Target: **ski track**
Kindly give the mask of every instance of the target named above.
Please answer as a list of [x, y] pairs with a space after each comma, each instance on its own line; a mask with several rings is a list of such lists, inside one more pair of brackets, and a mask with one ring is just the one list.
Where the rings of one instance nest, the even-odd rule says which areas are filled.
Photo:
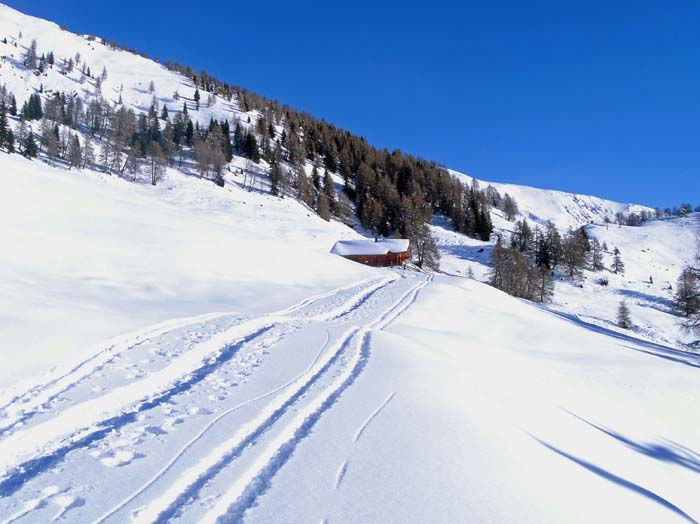
[[431, 275], [426, 280], [412, 287], [393, 305], [378, 318], [369, 324], [359, 329], [356, 335], [356, 347], [349, 362], [329, 386], [296, 414], [293, 420], [282, 430], [281, 434], [271, 441], [248, 469], [240, 476], [229, 490], [225, 492], [214, 506], [198, 523], [203, 524], [224, 524], [240, 522], [244, 514], [269, 487], [274, 476], [289, 459], [297, 446], [310, 432], [312, 428], [320, 418], [354, 382], [363, 370], [369, 357], [372, 332], [384, 329], [415, 302], [419, 292], [433, 280]]
[[[10, 473], [0, 483], [0, 496], [7, 496], [12, 494], [29, 480], [52, 466], [70, 452], [76, 449], [90, 445], [112, 431], [117, 430], [136, 419], [139, 414], [159, 406], [198, 383], [234, 356], [242, 346], [269, 330], [277, 322], [271, 322], [262, 325], [222, 349], [218, 355], [198, 368], [187, 372], [185, 378], [154, 393], [143, 396], [138, 390], [130, 390], [134, 385], [113, 389], [109, 397], [116, 399], [129, 394], [140, 399], [129, 403], [128, 408], [121, 404], [117, 409], [110, 409], [111, 414], [103, 418], [102, 404], [109, 405], [102, 397], [73, 406], [68, 413], [14, 434], [10, 439], [0, 443], [0, 461], [5, 461], [4, 469]], [[86, 410], [93, 420], [83, 421], [78, 428], [66, 426], [65, 415], [84, 415]], [[38, 448], [43, 455], [17, 463]], [[154, 379], [154, 374], [141, 382], [149, 382]], [[10, 448], [6, 452], [3, 447]]]
[[181, 457], [209, 431], [214, 426], [228, 415], [249, 405], [264, 399], [287, 388], [306, 374], [314, 367], [320, 358], [330, 341], [330, 335], [326, 328], [325, 333], [326, 337], [324, 342], [312, 361], [307, 368], [298, 375], [282, 385], [257, 397], [246, 401], [224, 411], [211, 421], [184, 446], [178, 451], [168, 463], [143, 485], [113, 508], [92, 523], [94, 524], [100, 524], [123, 508], [137, 497], [144, 492], [170, 470]]
[[[353, 445], [357, 444], [367, 428], [370, 424], [380, 413], [393, 398], [395, 396], [395, 392], [391, 392], [388, 396], [365, 420], [360, 426], [353, 437]], [[347, 472], [349, 464], [349, 460], [345, 459], [338, 468], [333, 488], [337, 491], [340, 487]]]
[[358, 442], [369, 425], [380, 413], [393, 398], [395, 396], [395, 392], [392, 392], [370, 415], [363, 423], [357, 431], [353, 439], [354, 444]]
[[[121, 354], [153, 339], [178, 329], [196, 325], [200, 322], [206, 321], [201, 319], [196, 322], [180, 325], [170, 328], [156, 331], [144, 338], [135, 340], [135, 342], [111, 347], [89, 360], [80, 372], [75, 374], [74, 378], [69, 378], [73, 373], [50, 383], [38, 390], [35, 396], [24, 401], [23, 405], [17, 406], [21, 409], [15, 416], [5, 417], [6, 424], [0, 428], [0, 438], [19, 426], [23, 425], [33, 417], [49, 407], [51, 402], [70, 389], [75, 387], [94, 373], [99, 371], [112, 362]], [[230, 314], [223, 313], [221, 314], [214, 314], [207, 320], [213, 320]]]
[[338, 490], [344, 478], [347, 471], [348, 463], [346, 459], [341, 465], [338, 470], [336, 476], [334, 487], [335, 490]]
[[[13, 388], [11, 392], [0, 395], [0, 413], [21, 403], [21, 412], [13, 417], [6, 416], [3, 425], [0, 429], [0, 437], [17, 425], [24, 422], [53, 399], [111, 361], [117, 356], [139, 345], [178, 329], [185, 328], [234, 314], [233, 312], [218, 312], [167, 321], [126, 335], [120, 336], [106, 343], [107, 347], [69, 366], [63, 366], [39, 378], [40, 382]], [[366, 285], [375, 280], [376, 276], [309, 297], [294, 305], [277, 313], [281, 316], [291, 315], [319, 301], [347, 290]], [[23, 392], [13, 392], [20, 388]]]
[[[327, 313], [319, 313], [305, 318], [288, 316], [327, 297], [358, 286], [353, 284], [308, 298], [285, 310], [245, 322], [216, 335], [198, 346], [212, 347], [200, 357], [193, 357], [191, 353], [176, 359], [165, 369], [150, 375], [143, 381], [110, 391], [109, 402], [104, 402], [106, 396], [95, 398], [75, 405], [70, 409], [81, 418], [82, 423], [66, 425], [66, 416], [59, 416], [25, 430], [16, 432], [0, 442], [0, 467], [5, 472], [0, 484], [0, 496], [10, 496], [30, 480], [56, 464], [69, 452], [89, 445], [103, 438], [109, 433], [135, 420], [138, 415], [162, 404], [174, 396], [186, 391], [209, 375], [230, 359], [247, 343], [266, 332], [277, 324], [296, 320], [325, 321], [329, 318], [336, 319], [357, 309], [380, 289], [397, 280], [398, 276], [391, 276], [364, 288]], [[178, 369], [186, 356], [190, 360], [199, 360], [198, 365], [185, 370]], [[230, 330], [245, 331], [232, 341], [229, 337]], [[130, 392], [132, 401], [126, 404], [121, 397], [126, 394], [128, 398]], [[171, 331], [173, 324], [168, 323], [160, 330]], [[139, 384], [146, 386], [144, 391], [135, 395]], [[92, 420], [84, 412], [92, 406]], [[165, 376], [162, 381], [155, 380], [159, 372]], [[75, 372], [91, 359], [73, 368]], [[244, 330], [245, 324], [251, 324], [254, 329]], [[108, 410], [100, 409], [101, 405], [108, 406]], [[154, 381], [160, 387], [153, 390]], [[370, 282], [375, 279], [368, 279], [359, 284]], [[172, 377], [173, 371], [177, 371], [177, 377]], [[38, 451], [40, 456], [30, 457]]]
[[147, 506], [139, 511], [134, 520], [139, 523], [164, 522], [173, 516], [177, 511], [191, 500], [201, 488], [223, 468], [240, 455], [279, 419], [339, 358], [354, 335], [358, 332], [358, 328], [352, 327], [337, 342], [317, 368], [303, 375], [296, 389], [288, 395], [281, 395], [262, 408], [257, 417], [240, 428], [234, 436], [216, 448], [205, 458], [181, 474], [175, 482], [169, 486], [167, 491]]
[[[211, 313], [203, 315], [167, 321], [145, 329], [126, 335], [118, 337], [106, 343], [107, 347], [69, 366], [62, 366], [47, 374], [39, 377], [40, 382], [29, 385], [19, 386], [13, 389], [22, 388], [23, 392], [5, 393], [0, 401], [0, 412], [21, 403], [23, 410], [34, 410], [43, 405], [102, 366], [106, 364], [118, 355], [138, 345], [178, 329], [217, 319], [233, 313]], [[8, 430], [10, 425], [15, 425], [18, 420], [11, 421], [0, 429], [0, 436]]]

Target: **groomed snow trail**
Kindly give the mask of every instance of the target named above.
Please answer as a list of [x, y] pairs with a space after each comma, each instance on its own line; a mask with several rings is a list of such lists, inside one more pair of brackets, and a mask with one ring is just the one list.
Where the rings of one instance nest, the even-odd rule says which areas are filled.
[[[206, 522], [243, 513], [262, 491], [254, 487], [268, 482], [315, 422], [356, 378], [369, 356], [370, 333], [387, 325], [412, 303], [420, 289], [431, 279], [390, 272], [384, 277], [374, 278], [310, 297], [287, 309], [251, 319], [230, 313], [219, 313], [169, 322], [115, 340], [94, 354], [15, 395], [9, 406], [21, 405], [21, 409], [6, 410], [0, 441], [0, 521], [4, 524], [59, 520], [90, 523], [144, 522]], [[220, 472], [225, 479], [234, 469], [238, 482], [217, 484]], [[198, 504], [205, 485], [209, 503], [203, 508]], [[209, 493], [211, 485], [217, 489], [215, 506]]]

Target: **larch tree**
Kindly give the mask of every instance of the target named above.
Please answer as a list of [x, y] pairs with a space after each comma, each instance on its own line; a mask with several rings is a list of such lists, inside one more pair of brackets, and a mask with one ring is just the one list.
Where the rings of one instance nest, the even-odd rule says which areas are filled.
[[421, 222], [413, 226], [409, 234], [409, 238], [411, 243], [413, 256], [418, 267], [439, 271], [440, 259], [440, 253], [436, 241], [432, 236], [427, 222]]
[[316, 209], [318, 214], [322, 219], [326, 221], [330, 221], [331, 215], [331, 211], [329, 202], [327, 197], [325, 193], [321, 192], [318, 196], [317, 201], [317, 205]]
[[331, 176], [328, 171], [325, 171], [323, 181], [323, 191], [327, 198], [332, 212], [335, 212], [336, 208], [337, 200], [337, 195], [334, 182]]
[[161, 146], [157, 141], [153, 141], [149, 144], [149, 148], [147, 152], [150, 166], [151, 184], [155, 186], [157, 183], [164, 175], [166, 166], [166, 160]]
[[33, 39], [30, 44], [25, 53], [23, 62], [25, 67], [28, 69], [33, 70], [37, 68], [37, 43], [35, 39]]
[[503, 199], [503, 211], [504, 215], [507, 220], [512, 222], [515, 218], [518, 212], [518, 207], [516, 202], [507, 192]]
[[75, 167], [79, 168], [81, 164], [82, 158], [82, 152], [80, 142], [78, 136], [74, 134], [71, 138], [67, 157], [69, 164], [69, 169]]
[[674, 299], [677, 310], [686, 318], [690, 318], [700, 312], [700, 272], [691, 266], [688, 266], [683, 269], [677, 281], [675, 295]]

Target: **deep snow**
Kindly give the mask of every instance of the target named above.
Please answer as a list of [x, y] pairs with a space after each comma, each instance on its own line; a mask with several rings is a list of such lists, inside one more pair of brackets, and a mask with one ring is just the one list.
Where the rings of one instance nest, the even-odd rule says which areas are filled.
[[[700, 468], [700, 431], [694, 417], [700, 397], [700, 356], [681, 348], [685, 340], [669, 302], [677, 274], [692, 255], [700, 217], [650, 222], [638, 228], [601, 225], [606, 217], [640, 208], [593, 197], [494, 183], [517, 199], [522, 217], [540, 224], [552, 219], [560, 228], [588, 224], [589, 234], [620, 250], [628, 271], [623, 275], [585, 272], [580, 282], [558, 281], [553, 305], [540, 306], [517, 300], [483, 284], [492, 245], [454, 234], [439, 216], [433, 228], [443, 255], [444, 276], [368, 268], [329, 253], [336, 240], [362, 238], [343, 224], [323, 221], [298, 202], [241, 189], [237, 158], [223, 188], [171, 169], [156, 188], [90, 171], [70, 171], [0, 152], [0, 334], [0, 523], [174, 523], [559, 522], [696, 522], [700, 517], [696, 478]], [[0, 36], [11, 37], [1, 48], [0, 78], [22, 101], [43, 83], [45, 90], [93, 90], [92, 84], [50, 68], [42, 78], [26, 73], [16, 60], [34, 37], [41, 53], [51, 49], [61, 58], [80, 52], [95, 74], [108, 67], [102, 94], [144, 111], [151, 102], [148, 83], [153, 79], [159, 103], [171, 105], [175, 89], [190, 105], [194, 88], [189, 81], [151, 61], [112, 49], [0, 5]], [[218, 101], [191, 113], [202, 122], [239, 115], [236, 102]], [[636, 328], [625, 332], [612, 325], [620, 298], [627, 298]], [[513, 225], [495, 212], [495, 226], [506, 233]], [[608, 276], [608, 287], [595, 283], [600, 276]]]
[[0, 367], [0, 386], [6, 386], [63, 362], [69, 363], [105, 339], [174, 318], [223, 311], [257, 312], [278, 309], [302, 297], [372, 275], [372, 270], [346, 262], [328, 252], [338, 238], [358, 238], [357, 234], [337, 223], [327, 223], [295, 201], [275, 199], [231, 185], [224, 190], [212, 184], [170, 171], [166, 181], [157, 186], [133, 184], [114, 177], [63, 170], [17, 156], [0, 153], [3, 179], [0, 194], [0, 229], [4, 233], [0, 253], [0, 303], [4, 366]]

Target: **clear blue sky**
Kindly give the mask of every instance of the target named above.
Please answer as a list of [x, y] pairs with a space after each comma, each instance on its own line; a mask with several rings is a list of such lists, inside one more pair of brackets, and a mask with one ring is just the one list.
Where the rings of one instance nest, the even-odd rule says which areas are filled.
[[9, 0], [8, 4], [30, 14], [54, 20], [76, 31], [94, 33], [147, 51], [149, 55], [178, 60], [311, 113], [366, 137], [375, 146], [401, 149], [484, 179], [548, 187], [665, 207], [684, 201], [700, 204], [700, 4], [698, 0], [648, 1], [570, 1], [566, 0], [433, 2], [319, 2], [231, 1], [225, 0], [152, 2], [128, 0], [107, 3], [70, 0]]

